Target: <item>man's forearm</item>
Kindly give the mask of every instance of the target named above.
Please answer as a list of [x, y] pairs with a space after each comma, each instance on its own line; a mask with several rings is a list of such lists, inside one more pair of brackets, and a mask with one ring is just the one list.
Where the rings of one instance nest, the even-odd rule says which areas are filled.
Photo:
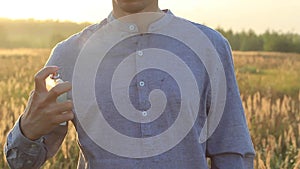
[[23, 135], [20, 128], [20, 121], [18, 120], [15, 125], [13, 129], [10, 132], [7, 138], [7, 141], [4, 148], [5, 155], [10, 168], [15, 169], [33, 169], [38, 168], [43, 165], [46, 159], [47, 153], [47, 151], [44, 144], [43, 138], [33, 141], [30, 140]]

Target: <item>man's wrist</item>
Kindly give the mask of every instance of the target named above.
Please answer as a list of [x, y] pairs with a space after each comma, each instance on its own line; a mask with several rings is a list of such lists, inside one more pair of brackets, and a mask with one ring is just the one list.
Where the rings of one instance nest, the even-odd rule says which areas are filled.
[[24, 115], [22, 115], [19, 121], [19, 125], [21, 134], [25, 137], [32, 141], [38, 140], [41, 136], [34, 135], [33, 132], [29, 129], [31, 129], [32, 125], [28, 124], [24, 119]]

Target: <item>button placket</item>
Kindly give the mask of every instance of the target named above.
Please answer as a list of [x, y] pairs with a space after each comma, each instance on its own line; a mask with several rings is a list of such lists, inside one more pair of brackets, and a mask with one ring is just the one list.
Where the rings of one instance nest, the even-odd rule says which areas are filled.
[[[140, 107], [143, 107], [146, 106], [141, 104], [145, 104], [145, 99], [147, 99], [145, 93], [146, 95], [146, 83], [144, 77], [140, 76], [142, 75], [137, 74], [137, 80], [136, 84], [138, 93], [139, 100], [138, 98], [138, 103]], [[149, 114], [145, 111], [147, 110], [142, 110], [144, 111], [140, 111], [142, 118], [146, 117]], [[137, 68], [138, 68], [137, 72], [140, 72], [140, 66], [143, 64], [138, 62], [137, 63]]]
[[[140, 73], [143, 69], [144, 67], [144, 63], [143, 63], [144, 58], [141, 56], [145, 56], [144, 55], [143, 49], [142, 51], [144, 45], [144, 41], [139, 38], [138, 37], [138, 41], [136, 53], [136, 68], [137, 72], [136, 73]], [[138, 74], [137, 75], [137, 83], [138, 91], [139, 101], [139, 105], [144, 106], [140, 104], [144, 104], [144, 99], [146, 99], [145, 96], [145, 92], [146, 88], [145, 87], [146, 83], [144, 77], [142, 77]], [[141, 111], [141, 115], [144, 117], [145, 117], [143, 113]]]
[[[145, 59], [147, 56], [145, 50], [146, 49], [148, 44], [147, 40], [144, 39], [146, 38], [141, 38], [141, 39], [139, 42], [138, 49], [136, 53], [137, 61], [137, 71], [139, 72], [144, 69], [146, 64]], [[147, 95], [146, 97], [146, 90], [148, 90], [147, 84], [149, 80], [150, 79], [145, 79], [145, 77], [138, 77], [137, 79], [138, 85], [138, 89], [140, 100], [139, 104], [145, 104], [145, 99], [149, 99]], [[141, 126], [141, 133], [143, 137], [146, 136], [152, 136], [153, 134], [151, 123], [142, 123]], [[150, 113], [146, 110], [140, 112], [143, 118], [148, 118], [149, 114]], [[150, 145], [144, 145], [147, 146], [152, 146]]]

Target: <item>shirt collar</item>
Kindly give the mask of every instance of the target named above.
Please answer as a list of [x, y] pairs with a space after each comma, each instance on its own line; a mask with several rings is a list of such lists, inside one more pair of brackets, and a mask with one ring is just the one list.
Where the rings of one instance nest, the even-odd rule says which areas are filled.
[[[172, 19], [172, 17], [174, 17], [173, 13], [169, 10], [167, 9], [162, 11], [165, 13], [163, 17], [158, 20], [154, 22], [149, 25], [149, 32], [154, 32], [161, 29], [163, 27], [170, 23]], [[113, 16], [113, 12], [111, 12], [107, 18], [107, 22], [110, 23], [114, 21], [115, 22], [117, 22], [113, 24], [118, 24], [118, 29], [122, 31], [132, 33], [136, 33], [138, 32], [138, 28], [136, 24], [134, 23], [122, 22], [117, 19]]]

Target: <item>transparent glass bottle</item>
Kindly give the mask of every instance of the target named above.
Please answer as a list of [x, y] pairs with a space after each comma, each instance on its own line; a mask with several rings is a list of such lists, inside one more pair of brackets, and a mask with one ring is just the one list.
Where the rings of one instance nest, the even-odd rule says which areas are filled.
[[[46, 80], [46, 87], [48, 91], [52, 89], [55, 86], [60, 83], [61, 83], [65, 82], [61, 79], [60, 80], [60, 75], [57, 73], [50, 75]], [[59, 96], [58, 96], [56, 101], [59, 102], [63, 102], [67, 101], [67, 92], [64, 93]], [[60, 123], [60, 125], [66, 125], [67, 123], [68, 122], [64, 122]]]

